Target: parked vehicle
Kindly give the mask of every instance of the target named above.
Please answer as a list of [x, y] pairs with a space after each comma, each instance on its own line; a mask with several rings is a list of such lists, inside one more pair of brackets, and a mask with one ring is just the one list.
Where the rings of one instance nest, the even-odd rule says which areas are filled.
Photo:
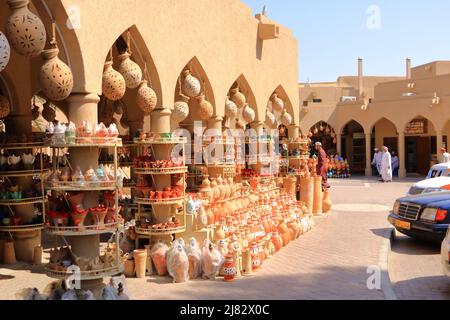
[[395, 203], [393, 209], [388, 218], [388, 220], [399, 232], [411, 237], [426, 240], [437, 241], [441, 243], [445, 237], [450, 224], [450, 191], [436, 193], [426, 194], [415, 196], [410, 196], [398, 199]]
[[447, 235], [442, 244], [441, 250], [441, 254], [443, 270], [444, 274], [448, 277], [450, 277], [450, 228], [447, 233]]
[[435, 165], [431, 168], [428, 174], [426, 179], [415, 184], [411, 187], [408, 193], [409, 196], [418, 195], [425, 193], [429, 193], [445, 191], [450, 190], [450, 163], [443, 163]]

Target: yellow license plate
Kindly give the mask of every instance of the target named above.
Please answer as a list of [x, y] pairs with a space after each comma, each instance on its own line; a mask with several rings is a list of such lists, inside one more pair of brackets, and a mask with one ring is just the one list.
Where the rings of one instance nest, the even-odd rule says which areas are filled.
[[411, 230], [411, 223], [398, 220], [395, 220], [395, 225], [398, 229], [399, 228], [406, 230]]

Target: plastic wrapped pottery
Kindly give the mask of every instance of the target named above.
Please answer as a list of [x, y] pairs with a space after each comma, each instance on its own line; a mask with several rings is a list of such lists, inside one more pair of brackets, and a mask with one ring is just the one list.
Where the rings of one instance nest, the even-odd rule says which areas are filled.
[[5, 35], [1, 32], [0, 33], [0, 72], [2, 72], [6, 67], [9, 61], [10, 57], [10, 46], [8, 41]]
[[154, 90], [148, 86], [147, 81], [142, 81], [139, 87], [139, 88], [136, 101], [139, 108], [143, 111], [148, 114], [152, 112], [156, 107], [157, 103], [157, 96]]
[[59, 50], [60, 49], [54, 48], [42, 52], [42, 58], [46, 61], [41, 68], [39, 76], [39, 81], [43, 92], [47, 98], [53, 101], [61, 101], [67, 98], [72, 91], [74, 83], [72, 72], [68, 66], [58, 58]]
[[113, 69], [112, 64], [112, 60], [105, 63], [103, 76], [102, 83], [102, 91], [104, 96], [108, 99], [112, 101], [116, 101], [121, 99], [125, 95], [126, 87], [126, 83], [124, 77], [120, 73]]

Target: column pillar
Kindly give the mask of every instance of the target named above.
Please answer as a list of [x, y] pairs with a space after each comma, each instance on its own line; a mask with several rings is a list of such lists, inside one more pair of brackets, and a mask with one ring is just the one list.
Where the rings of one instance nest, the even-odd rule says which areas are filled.
[[294, 124], [288, 127], [288, 129], [289, 139], [294, 140], [298, 139], [300, 135], [300, 127], [295, 124]]
[[343, 156], [342, 153], [342, 135], [340, 134], [336, 134], [337, 144], [337, 152], [341, 157]]
[[443, 146], [443, 132], [442, 130], [438, 130], [437, 132], [436, 130], [437, 146], [437, 155], [438, 161], [439, 163], [443, 162], [443, 156], [440, 151]]
[[399, 139], [398, 143], [399, 149], [399, 177], [401, 178], [405, 178], [407, 173], [406, 170], [406, 158], [405, 139], [405, 133], [400, 131], [398, 140]]
[[371, 161], [372, 163], [371, 154], [371, 141], [372, 135], [370, 134], [366, 134], [365, 136], [366, 154], [366, 168], [365, 173], [366, 177], [370, 177], [372, 176], [372, 172]]
[[219, 116], [213, 116], [207, 123], [207, 128], [210, 130], [218, 130], [222, 135], [222, 129], [223, 117]]

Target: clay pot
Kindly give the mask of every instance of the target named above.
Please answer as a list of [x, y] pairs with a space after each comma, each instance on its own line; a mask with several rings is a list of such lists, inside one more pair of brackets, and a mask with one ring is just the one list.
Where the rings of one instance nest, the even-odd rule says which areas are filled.
[[242, 113], [242, 116], [245, 122], [250, 123], [252, 123], [255, 119], [256, 115], [254, 110], [248, 105], [246, 105]]
[[238, 109], [235, 103], [227, 98], [225, 105], [225, 116], [231, 119], [236, 118], [238, 111]]
[[3, 261], [4, 264], [7, 265], [11, 265], [16, 263], [16, 257], [15, 253], [14, 242], [11, 242], [7, 241], [4, 246]]
[[280, 122], [285, 126], [290, 126], [292, 123], [292, 117], [289, 113], [285, 112], [281, 115]]
[[323, 177], [319, 176], [314, 178], [314, 197], [313, 208], [312, 213], [315, 215], [321, 215], [323, 212], [323, 199], [322, 182], [322, 178]]
[[115, 101], [122, 99], [125, 94], [126, 88], [126, 83], [124, 77], [120, 73], [113, 69], [112, 65], [112, 61], [107, 61], [104, 66], [104, 71], [102, 81], [102, 93], [108, 100]]
[[104, 228], [105, 218], [108, 212], [108, 208], [106, 208], [102, 210], [94, 209], [96, 210], [91, 210], [91, 213], [95, 224], [99, 226], [99, 229]]
[[224, 265], [223, 270], [224, 276], [224, 280], [225, 282], [229, 282], [234, 281], [235, 278], [237, 273], [236, 268], [235, 262], [234, 260], [234, 256], [230, 254], [226, 256]]
[[314, 179], [312, 178], [302, 178], [300, 181], [300, 201], [306, 204], [307, 210], [308, 211], [304, 213], [311, 213], [313, 209], [314, 195]]
[[279, 98], [277, 94], [274, 93], [271, 98], [272, 106], [273, 110], [277, 112], [282, 112], [285, 106], [285, 105], [282, 99]]
[[58, 48], [53, 48], [42, 52], [42, 56], [45, 62], [43, 66], [41, 67], [39, 77], [39, 82], [44, 95], [49, 99], [53, 101], [61, 101], [67, 98], [72, 91], [74, 83], [73, 75], [71, 69], [63, 62], [58, 58], [59, 50]]
[[6, 67], [10, 59], [10, 46], [8, 41], [5, 35], [0, 31], [0, 72], [2, 72]]
[[42, 263], [42, 261], [43, 249], [41, 245], [34, 247], [33, 264], [34, 265], [41, 265]]
[[145, 278], [146, 274], [147, 254], [147, 250], [143, 249], [145, 250], [134, 250], [135, 270], [137, 279], [138, 278]]
[[288, 193], [292, 194], [296, 194], [297, 186], [297, 178], [294, 176], [289, 176], [283, 179], [283, 187], [286, 191]]
[[181, 85], [181, 89], [183, 93], [189, 97], [196, 97], [200, 94], [201, 90], [201, 85], [198, 79], [193, 76], [192, 75], [190, 71], [191, 70], [187, 70], [183, 71], [183, 80]]
[[251, 250], [247, 250], [242, 253], [242, 260], [243, 258], [242, 265], [242, 275], [247, 276], [249, 276], [253, 274], [252, 267], [252, 254]]
[[246, 104], [246, 98], [244, 94], [243, 94], [239, 91], [239, 87], [238, 87], [231, 89], [231, 95], [230, 100], [236, 104], [237, 108], [242, 109]]
[[154, 90], [148, 86], [147, 81], [146, 82], [145, 80], [140, 83], [136, 98], [136, 102], [138, 106], [144, 113], [148, 114], [152, 112], [156, 107], [157, 103], [157, 96]]
[[172, 112], [172, 120], [177, 123], [179, 123], [183, 121], [188, 117], [189, 113], [189, 107], [188, 103], [189, 101], [189, 97], [185, 96], [181, 96], [179, 100], [175, 102], [173, 111]]
[[261, 264], [261, 258], [258, 246], [256, 243], [252, 243], [252, 244], [250, 248], [251, 252], [252, 266], [252, 271], [254, 272], [258, 270], [260, 268]]
[[137, 64], [129, 58], [131, 55], [127, 52], [126, 52], [118, 56], [119, 64], [118, 71], [124, 78], [126, 83], [126, 87], [134, 89], [141, 85], [142, 77], [142, 71], [138, 64]]
[[283, 241], [278, 232], [279, 231], [274, 231], [272, 237], [272, 242], [275, 248], [275, 252], [277, 253], [282, 249], [283, 245]]
[[277, 123], [276, 117], [275, 116], [272, 112], [268, 111], [266, 113], [265, 122], [266, 126], [271, 129], [276, 127]]
[[200, 119], [203, 120], [208, 120], [212, 117], [214, 113], [214, 109], [210, 102], [205, 99], [205, 95], [202, 95], [197, 98], [199, 103], [199, 107], [198, 111]]
[[134, 260], [126, 260], [124, 263], [124, 272], [125, 276], [130, 278], [135, 276], [135, 264]]
[[329, 189], [325, 189], [323, 192], [323, 203], [322, 207], [323, 213], [329, 213], [332, 207], [332, 203], [330, 195], [330, 191]]
[[12, 15], [8, 19], [6, 25], [6, 35], [8, 38], [12, 47], [20, 54], [24, 56], [31, 57], [39, 55], [45, 47], [46, 41], [46, 32], [45, 27], [40, 18], [33, 14], [28, 8], [29, 0], [8, 0], [7, 2], [12, 11]]
[[226, 237], [226, 235], [222, 225], [221, 226], [217, 228], [214, 234], [214, 240], [217, 241], [224, 240]]
[[0, 119], [5, 118], [9, 115], [11, 110], [10, 103], [8, 99], [2, 95], [0, 95]]

